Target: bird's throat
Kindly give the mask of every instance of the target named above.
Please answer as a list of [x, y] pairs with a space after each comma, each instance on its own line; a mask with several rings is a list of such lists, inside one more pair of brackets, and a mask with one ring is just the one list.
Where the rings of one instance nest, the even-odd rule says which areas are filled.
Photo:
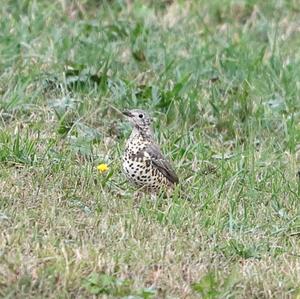
[[152, 129], [149, 127], [144, 127], [134, 126], [133, 130], [131, 134], [130, 138], [140, 137], [142, 139], [152, 141], [154, 138]]

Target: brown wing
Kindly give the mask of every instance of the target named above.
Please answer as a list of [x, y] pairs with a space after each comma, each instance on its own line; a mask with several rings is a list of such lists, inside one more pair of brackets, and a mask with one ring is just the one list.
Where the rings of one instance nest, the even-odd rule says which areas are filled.
[[154, 166], [172, 183], [177, 183], [180, 181], [179, 180], [169, 161], [163, 156], [161, 152], [159, 147], [155, 144], [150, 144], [146, 147], [145, 152], [148, 153]]

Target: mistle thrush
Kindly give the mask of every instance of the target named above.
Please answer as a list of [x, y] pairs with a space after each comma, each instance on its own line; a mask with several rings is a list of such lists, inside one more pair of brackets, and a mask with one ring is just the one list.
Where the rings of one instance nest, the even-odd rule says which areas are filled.
[[171, 190], [176, 183], [178, 183], [178, 178], [170, 163], [163, 155], [158, 145], [155, 143], [153, 133], [151, 126], [152, 121], [148, 114], [142, 110], [136, 109], [124, 111], [123, 113], [133, 126], [132, 132], [126, 144], [123, 159], [123, 169], [125, 174], [129, 181], [144, 191], [150, 192], [152, 194], [157, 194], [163, 189]]

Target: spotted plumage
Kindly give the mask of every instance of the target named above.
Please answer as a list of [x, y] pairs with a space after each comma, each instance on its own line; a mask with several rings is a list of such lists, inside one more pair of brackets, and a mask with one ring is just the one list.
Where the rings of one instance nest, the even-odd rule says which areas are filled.
[[144, 111], [137, 109], [123, 112], [132, 124], [133, 128], [132, 132], [126, 144], [123, 159], [123, 169], [126, 176], [130, 182], [131, 182], [139, 188], [152, 193], [157, 193], [163, 188], [171, 189], [178, 182], [178, 178], [170, 163], [162, 154], [159, 147], [154, 141], [153, 134], [151, 127], [151, 118]]

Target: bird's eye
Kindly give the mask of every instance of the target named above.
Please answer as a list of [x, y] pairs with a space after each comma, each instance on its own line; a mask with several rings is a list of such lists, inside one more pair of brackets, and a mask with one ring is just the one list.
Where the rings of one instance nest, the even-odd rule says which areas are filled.
[[143, 118], [143, 114], [139, 114], [139, 118]]

